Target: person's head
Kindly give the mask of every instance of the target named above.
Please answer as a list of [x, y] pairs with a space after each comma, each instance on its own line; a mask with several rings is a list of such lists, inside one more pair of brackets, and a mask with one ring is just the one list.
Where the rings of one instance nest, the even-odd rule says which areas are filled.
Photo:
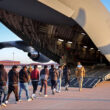
[[63, 66], [59, 66], [59, 69], [63, 69]]
[[69, 69], [71, 67], [69, 63], [67, 66]]
[[46, 66], [45, 64], [44, 69], [47, 69], [47, 65]]
[[67, 65], [66, 65], [62, 67], [64, 68], [62, 69], [67, 69]]
[[29, 65], [29, 69], [33, 68], [31, 67], [33, 66]]
[[64, 55], [62, 55], [61, 58], [64, 59]]
[[64, 67], [64, 69], [70, 69], [70, 65], [68, 64], [67, 63]]
[[51, 68], [54, 68], [54, 65], [51, 65]]
[[27, 71], [27, 66], [23, 66], [23, 70], [26, 71]]
[[0, 64], [0, 69], [4, 69], [4, 65], [2, 64]]
[[81, 65], [81, 62], [77, 62], [77, 65]]
[[30, 65], [28, 69], [29, 72], [32, 72], [32, 66]]
[[17, 67], [15, 64], [12, 68], [12, 70], [16, 71]]
[[57, 72], [57, 69], [55, 67], [54, 71]]
[[34, 70], [37, 69], [38, 66], [36, 65], [34, 65]]

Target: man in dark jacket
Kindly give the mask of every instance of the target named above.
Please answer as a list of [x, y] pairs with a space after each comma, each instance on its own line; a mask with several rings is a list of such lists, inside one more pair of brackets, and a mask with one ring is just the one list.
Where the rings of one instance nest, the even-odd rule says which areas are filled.
[[20, 86], [19, 97], [19, 101], [21, 101], [21, 95], [23, 88], [25, 90], [27, 99], [29, 101], [33, 100], [31, 98], [30, 100], [29, 93], [28, 85], [29, 79], [27, 69], [26, 65], [25, 67], [24, 65], [23, 69], [20, 70], [19, 75]]
[[57, 69], [54, 68], [54, 65], [51, 65], [51, 69], [49, 71], [49, 75], [51, 80], [51, 84], [52, 94], [55, 94], [56, 89], [57, 85], [57, 80], [59, 75]]
[[13, 91], [15, 95], [16, 101], [16, 103], [19, 99], [18, 94], [18, 83], [19, 73], [17, 71], [17, 67], [15, 64], [9, 72], [8, 75], [8, 94], [6, 104], [8, 103], [8, 98], [9, 100], [10, 95], [12, 92]]
[[31, 77], [33, 89], [32, 99], [35, 98], [36, 98], [36, 94], [35, 94], [37, 90], [39, 79], [40, 72], [39, 71], [37, 67], [37, 64], [36, 66], [35, 64], [34, 69], [31, 73]]
[[67, 91], [70, 84], [70, 77], [71, 73], [70, 66], [68, 65], [66, 65], [63, 71], [64, 76], [65, 80], [65, 90]]
[[[4, 65], [1, 64], [0, 67], [0, 105], [5, 106], [6, 106], [5, 101], [6, 101], [7, 91], [6, 85], [7, 83], [7, 73], [4, 68]], [[3, 101], [2, 98], [2, 94], [4, 94]]]

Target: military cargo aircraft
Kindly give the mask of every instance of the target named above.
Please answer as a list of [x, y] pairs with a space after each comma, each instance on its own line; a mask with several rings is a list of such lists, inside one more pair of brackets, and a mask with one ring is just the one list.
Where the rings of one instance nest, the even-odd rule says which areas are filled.
[[[104, 6], [100, 0], [0, 0], [0, 21], [7, 27], [22, 39], [25, 43], [27, 45], [32, 47], [38, 52], [37, 57], [38, 55], [37, 60], [41, 61], [39, 56], [44, 57], [44, 61], [48, 61], [47, 58], [51, 59], [59, 63], [59, 61], [62, 55], [66, 56], [67, 63], [73, 64], [74, 65], [77, 61], [81, 61], [84, 65], [103, 63], [108, 64], [110, 61], [110, 27], [110, 14], [106, 8]], [[31, 54], [28, 55], [31, 56]]]

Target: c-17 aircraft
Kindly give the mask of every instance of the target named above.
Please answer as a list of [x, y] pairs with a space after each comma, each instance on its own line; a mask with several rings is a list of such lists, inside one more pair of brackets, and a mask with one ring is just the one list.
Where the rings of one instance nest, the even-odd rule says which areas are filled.
[[51, 59], [59, 63], [60, 57], [63, 55], [67, 56], [66, 57], [67, 63], [69, 63], [73, 65], [75, 65], [77, 61], [81, 61], [84, 65], [103, 63], [108, 64], [110, 61], [110, 37], [109, 39], [110, 33], [110, 14], [106, 8], [104, 6], [100, 0], [0, 0], [0, 21], [7, 27], [22, 39], [27, 45], [31, 46], [42, 55], [44, 55], [50, 59]]
[[[59, 63], [60, 59], [62, 55], [65, 55], [67, 64], [76, 65], [76, 62], [79, 61], [84, 65], [109, 64], [110, 64], [110, 13], [106, 8], [101, 1], [102, 0], [0, 0], [0, 21], [13, 32], [24, 41], [27, 46], [30, 46], [34, 48], [37, 53], [38, 51], [37, 57], [38, 55], [37, 60], [41, 61], [42, 58], [47, 61], [47, 57], [50, 59]], [[84, 82], [84, 87], [91, 87], [95, 86], [97, 82], [99, 82], [104, 79], [110, 79], [109, 74], [108, 76], [109, 70], [109, 69], [103, 66], [103, 68], [97, 68], [89, 69], [92, 71], [88, 71], [91, 76], [93, 72], [95, 78], [91, 77], [90, 79], [86, 78]], [[71, 84], [75, 86], [76, 87], [77, 86], [76, 79], [73, 78]]]

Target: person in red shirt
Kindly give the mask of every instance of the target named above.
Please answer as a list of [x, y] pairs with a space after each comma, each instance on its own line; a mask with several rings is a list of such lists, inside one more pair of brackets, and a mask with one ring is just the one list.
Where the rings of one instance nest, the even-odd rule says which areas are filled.
[[31, 73], [31, 77], [33, 89], [32, 99], [36, 98], [36, 93], [38, 85], [40, 73], [36, 64], [34, 67], [34, 69]]

